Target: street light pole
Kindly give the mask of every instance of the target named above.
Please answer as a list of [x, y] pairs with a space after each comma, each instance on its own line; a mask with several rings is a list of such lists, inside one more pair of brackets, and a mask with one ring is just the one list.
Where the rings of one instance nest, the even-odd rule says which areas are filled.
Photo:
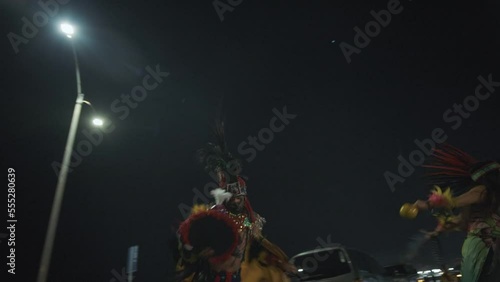
[[80, 116], [83, 100], [84, 102], [84, 95], [81, 90], [81, 84], [79, 67], [76, 50], [73, 41], [71, 43], [72, 47], [76, 71], [77, 93], [77, 97], [68, 136], [64, 153], [62, 165], [60, 170], [50, 217], [41, 259], [37, 282], [46, 282], [49, 270], [51, 257], [54, 243], [61, 206], [65, 188], [67, 176], [69, 168], [71, 154], [73, 149], [75, 138]]

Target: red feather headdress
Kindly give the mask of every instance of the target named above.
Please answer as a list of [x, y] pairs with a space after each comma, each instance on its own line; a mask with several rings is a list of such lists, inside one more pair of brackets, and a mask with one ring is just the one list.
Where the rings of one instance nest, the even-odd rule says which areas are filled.
[[423, 165], [428, 171], [425, 178], [427, 179], [429, 186], [451, 187], [453, 190], [458, 191], [466, 189], [473, 184], [470, 171], [472, 168], [478, 161], [473, 157], [461, 150], [449, 144], [444, 144], [439, 147], [434, 149], [427, 164]]
[[437, 148], [434, 149], [428, 164], [424, 165], [429, 171], [427, 177], [431, 185], [437, 185], [442, 187], [447, 186], [458, 188], [465, 188], [470, 185], [471, 185], [481, 177], [491, 171], [500, 167], [499, 163], [493, 162], [481, 162], [465, 152], [449, 144], [444, 144]]

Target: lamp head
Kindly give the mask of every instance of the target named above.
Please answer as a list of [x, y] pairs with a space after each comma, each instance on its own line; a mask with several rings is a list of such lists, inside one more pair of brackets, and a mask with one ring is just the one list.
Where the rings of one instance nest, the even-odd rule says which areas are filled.
[[98, 118], [94, 118], [93, 120], [93, 124], [98, 127], [102, 126], [104, 123], [102, 119]]
[[74, 34], [74, 27], [72, 25], [65, 23], [64, 23], [60, 26], [62, 31], [68, 38], [72, 38], [72, 37]]

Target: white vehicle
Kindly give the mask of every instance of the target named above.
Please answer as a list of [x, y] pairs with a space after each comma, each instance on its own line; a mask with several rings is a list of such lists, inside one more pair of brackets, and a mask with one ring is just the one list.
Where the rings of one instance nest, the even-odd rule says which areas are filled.
[[387, 282], [391, 281], [384, 276], [385, 269], [374, 259], [370, 256], [362, 252], [352, 249], [344, 248], [341, 244], [326, 248], [319, 248], [314, 250], [301, 253], [291, 258], [290, 262], [296, 266], [299, 272], [298, 276], [294, 277], [292, 281], [306, 281], [329, 282]]

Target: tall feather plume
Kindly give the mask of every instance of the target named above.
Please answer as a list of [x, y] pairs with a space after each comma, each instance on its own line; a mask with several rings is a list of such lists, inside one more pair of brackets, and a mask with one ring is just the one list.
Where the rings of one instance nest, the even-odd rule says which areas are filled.
[[[224, 123], [220, 119], [216, 119], [214, 127], [212, 129], [212, 133], [216, 143], [208, 143], [205, 147], [198, 150], [197, 153], [198, 161], [203, 165], [205, 169], [208, 173], [213, 173], [219, 170], [227, 171], [230, 162], [232, 166], [241, 166], [241, 162], [232, 156], [232, 154], [228, 151], [225, 136], [225, 132]], [[229, 181], [234, 182], [236, 176], [229, 174], [230, 178]]]
[[474, 164], [478, 162], [477, 160], [463, 151], [449, 144], [444, 144], [438, 148], [435, 148], [432, 153], [428, 162], [422, 166], [428, 169], [426, 176], [429, 185], [448, 186], [460, 189], [472, 184], [472, 181], [470, 177], [470, 170]]
[[222, 153], [227, 154], [228, 154], [227, 145], [225, 138], [225, 133], [224, 122], [219, 119], [215, 119], [215, 125], [212, 131], [215, 138], [216, 142], [220, 148]]

